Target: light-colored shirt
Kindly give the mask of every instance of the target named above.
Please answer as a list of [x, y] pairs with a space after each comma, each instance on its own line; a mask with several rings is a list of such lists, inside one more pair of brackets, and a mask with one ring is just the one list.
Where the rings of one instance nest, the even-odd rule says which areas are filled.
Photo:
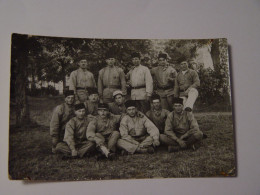
[[132, 87], [144, 87], [142, 88], [136, 89], [132, 89], [131, 92], [131, 99], [134, 100], [145, 100], [147, 96], [151, 96], [153, 91], [153, 80], [149, 69], [146, 67], [142, 65], [140, 65], [136, 67], [129, 71], [130, 82]]
[[125, 115], [122, 119], [120, 124], [120, 128], [119, 128], [122, 139], [131, 140], [135, 139], [133, 138], [147, 135], [150, 135], [153, 139], [158, 141], [159, 139], [159, 131], [157, 127], [143, 114], [139, 112], [138, 112], [136, 116], [134, 117], [133, 118], [128, 115]]
[[164, 109], [159, 109], [161, 110], [156, 111], [158, 110], [149, 110], [146, 114], [147, 117], [155, 124], [158, 129], [159, 129], [160, 133], [163, 133], [164, 132], [165, 122], [167, 117], [170, 112], [168, 110]]
[[59, 105], [54, 109], [52, 117], [50, 123], [50, 134], [52, 138], [53, 145], [56, 145], [57, 143], [62, 141], [64, 137], [65, 127], [66, 123], [72, 118], [74, 117], [74, 107], [72, 106], [70, 106], [65, 103]]
[[74, 71], [70, 74], [69, 85], [69, 89], [72, 90], [76, 91], [77, 90], [76, 88], [78, 87], [82, 88], [86, 88], [90, 87], [91, 88], [96, 87], [96, 83], [94, 77], [94, 75], [89, 71], [84, 71], [80, 68]]

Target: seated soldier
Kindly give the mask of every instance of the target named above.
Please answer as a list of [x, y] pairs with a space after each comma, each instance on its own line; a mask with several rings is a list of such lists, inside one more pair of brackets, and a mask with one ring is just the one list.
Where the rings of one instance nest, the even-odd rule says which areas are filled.
[[80, 103], [75, 105], [75, 113], [76, 117], [73, 117], [66, 125], [64, 138], [64, 142], [61, 143], [59, 149], [58, 147], [57, 152], [60, 152], [66, 155], [70, 155], [73, 157], [78, 157], [76, 156], [82, 157], [90, 151], [95, 149], [95, 143], [87, 140], [86, 135], [87, 126], [88, 126], [90, 120], [85, 114], [85, 107], [83, 103]]
[[179, 98], [174, 98], [174, 111], [169, 114], [166, 120], [165, 125], [165, 129], [164, 134], [160, 135], [160, 143], [168, 146], [168, 151], [171, 152], [179, 151], [181, 149], [185, 149], [190, 147], [194, 149], [195, 150], [196, 149], [194, 144], [198, 142], [203, 138], [203, 134], [200, 130], [197, 122], [195, 118], [194, 117], [193, 113], [189, 112], [183, 110], [183, 99]]
[[152, 146], [156, 147], [160, 145], [159, 138], [159, 131], [157, 127], [142, 113], [140, 112], [136, 109], [136, 105], [134, 100], [129, 100], [124, 104], [126, 105], [127, 113], [122, 119], [120, 124], [120, 128], [121, 139], [118, 140], [117, 145], [120, 148], [126, 151], [131, 154], [138, 153], [154, 153], [154, 149]]
[[98, 90], [95, 88], [89, 88], [88, 91], [89, 96], [88, 99], [90, 100], [86, 100], [84, 103], [86, 108], [86, 114], [89, 115], [97, 116], [98, 114], [98, 110], [97, 112], [98, 108], [99, 99]]
[[120, 134], [117, 128], [116, 130], [117, 123], [121, 122], [120, 121], [120, 115], [114, 115], [110, 113], [109, 114], [109, 109], [107, 104], [100, 103], [98, 106], [98, 116], [92, 119], [92, 120], [89, 124], [87, 130], [87, 139], [91, 141], [95, 142], [98, 148], [107, 158], [112, 159], [115, 157], [117, 139], [118, 140], [120, 136]]
[[170, 112], [168, 110], [164, 109], [162, 109], [161, 103], [160, 96], [156, 94], [154, 94], [153, 96], [152, 94], [151, 101], [152, 105], [151, 110], [149, 110], [146, 114], [146, 115], [156, 126], [159, 130], [161, 134], [162, 133], [164, 132], [165, 123], [167, 116]]
[[124, 99], [123, 92], [119, 90], [118, 90], [113, 93], [114, 101], [113, 103], [109, 103], [109, 106], [110, 112], [116, 115], [121, 115], [126, 112], [126, 109], [124, 103]]
[[60, 143], [63, 141], [65, 130], [66, 123], [73, 117], [74, 117], [74, 98], [75, 98], [73, 90], [68, 90], [64, 92], [65, 98], [65, 102], [60, 105], [59, 105], [54, 109], [52, 117], [50, 123], [50, 134], [52, 138], [52, 152], [54, 153], [56, 152], [56, 148], [59, 148], [60, 146], [59, 142]]

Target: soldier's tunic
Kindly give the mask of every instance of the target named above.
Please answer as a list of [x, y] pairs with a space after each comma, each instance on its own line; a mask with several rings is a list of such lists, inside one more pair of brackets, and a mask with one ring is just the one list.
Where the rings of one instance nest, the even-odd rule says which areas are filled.
[[169, 111], [165, 109], [161, 109], [157, 111], [157, 110], [152, 109], [150, 110], [146, 113], [146, 116], [155, 124], [158, 129], [159, 129], [160, 133], [163, 133], [164, 132], [165, 124], [166, 119], [168, 114], [170, 113]]
[[129, 115], [125, 115], [122, 119], [120, 125], [120, 129], [121, 139], [118, 140], [117, 145], [118, 147], [123, 149], [130, 153], [131, 154], [135, 153], [138, 147], [141, 148], [146, 148], [150, 146], [151, 146], [154, 141], [155, 140], [159, 140], [159, 131], [157, 127], [143, 114], [139, 112], [134, 118], [130, 117]]
[[109, 103], [109, 108], [110, 112], [116, 115], [122, 115], [122, 114], [126, 113], [126, 108], [124, 104], [120, 105], [120, 106], [114, 102], [113, 103]]
[[94, 77], [94, 75], [90, 72], [86, 70], [87, 71], [84, 71], [80, 68], [71, 73], [70, 75], [69, 84], [69, 89], [73, 91], [74, 89], [76, 102], [78, 102], [78, 101], [82, 103], [87, 100], [88, 96], [88, 88], [91, 88], [96, 87], [96, 83]]
[[[176, 97], [180, 97], [184, 99], [184, 108], [188, 107], [193, 108], [193, 106], [198, 96], [198, 92], [197, 88], [200, 86], [200, 82], [199, 77], [196, 71], [189, 69], [186, 71], [180, 71], [177, 75], [175, 80], [175, 84], [174, 93]], [[188, 89], [189, 89], [188, 94], [183, 93]]]
[[193, 138], [198, 141], [202, 139], [203, 135], [202, 131], [200, 131], [197, 121], [194, 116], [193, 113], [184, 111], [180, 115], [176, 114], [173, 110], [168, 116], [165, 122], [165, 129], [164, 134], [160, 134], [160, 140], [162, 144], [171, 145], [179, 145], [176, 141], [176, 139], [181, 137], [181, 136], [186, 134], [187, 135], [185, 140], [189, 139], [190, 137]]
[[122, 69], [118, 67], [115, 66], [111, 67], [107, 66], [99, 71], [98, 82], [98, 91], [100, 96], [103, 100], [104, 103], [109, 103], [113, 102], [113, 92], [117, 90], [121, 90], [125, 96], [126, 94], [126, 82], [125, 75]]
[[64, 138], [64, 142], [58, 143], [61, 145], [60, 146], [58, 151], [67, 154], [71, 154], [71, 151], [75, 149], [77, 150], [80, 157], [82, 157], [88, 152], [95, 148], [95, 143], [87, 140], [86, 134], [87, 128], [88, 125], [90, 120], [88, 117], [83, 117], [85, 118], [81, 120], [76, 117], [73, 117], [66, 125]]
[[89, 100], [88, 100], [84, 102], [86, 109], [86, 113], [87, 115], [91, 114], [89, 115], [97, 116], [98, 114], [98, 103], [94, 103]]
[[131, 88], [132, 86], [131, 93], [131, 99], [137, 101], [137, 106], [140, 111], [144, 113], [146, 113], [149, 109], [149, 102], [146, 100], [147, 96], [151, 96], [153, 91], [153, 80], [149, 69], [146, 67], [142, 65], [138, 65], [140, 66], [135, 67], [129, 71], [128, 75], [130, 80]]
[[114, 153], [115, 151], [115, 146], [120, 136], [120, 134], [117, 128], [118, 125], [117, 125], [120, 121], [120, 115], [115, 115], [111, 114], [105, 119], [103, 119], [99, 116], [98, 116], [91, 121], [88, 126], [87, 131], [87, 139], [96, 143], [98, 147], [102, 146], [106, 146], [108, 149], [113, 151]]
[[63, 141], [65, 130], [65, 126], [68, 121], [72, 118], [74, 117], [74, 107], [69, 105], [65, 103], [59, 105], [54, 109], [52, 117], [50, 123], [50, 134], [52, 138], [52, 144], [54, 148], [56, 147], [58, 143]]

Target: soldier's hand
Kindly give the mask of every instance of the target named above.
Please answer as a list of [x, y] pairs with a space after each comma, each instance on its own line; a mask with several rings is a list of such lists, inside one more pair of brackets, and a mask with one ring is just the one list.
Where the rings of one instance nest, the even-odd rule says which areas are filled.
[[71, 157], [76, 157], [78, 154], [77, 150], [72, 150], [71, 155], [73, 156]]
[[161, 143], [157, 140], [154, 140], [153, 145], [155, 147], [159, 146], [160, 144]]
[[186, 148], [187, 147], [186, 143], [182, 140], [178, 140], [178, 142], [181, 148]]

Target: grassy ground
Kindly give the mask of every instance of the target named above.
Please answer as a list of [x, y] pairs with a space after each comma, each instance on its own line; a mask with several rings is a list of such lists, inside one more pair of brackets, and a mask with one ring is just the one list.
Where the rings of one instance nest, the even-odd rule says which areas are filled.
[[[61, 160], [61, 156], [51, 154], [51, 143], [49, 134], [48, 121], [53, 108], [60, 102], [60, 98], [45, 99], [47, 98], [37, 98], [35, 99], [30, 99], [31, 118], [38, 122], [39, 125], [33, 125], [17, 129], [11, 124], [10, 133], [9, 172], [11, 178], [16, 179], [49, 180], [84, 180], [144, 178], [192, 177], [235, 176], [236, 172], [235, 167], [236, 167], [234, 151], [234, 139], [231, 113], [210, 112], [204, 113], [199, 113], [195, 115], [199, 123], [201, 130], [208, 135], [208, 138], [203, 140], [201, 147], [195, 151], [190, 150], [173, 153], [168, 153], [165, 147], [159, 148], [154, 155], [146, 154], [140, 154], [125, 156], [119, 156], [116, 161], [106, 161], [108, 160], [96, 161], [94, 156], [82, 159], [77, 159]], [[37, 112], [36, 108], [41, 110]]]

